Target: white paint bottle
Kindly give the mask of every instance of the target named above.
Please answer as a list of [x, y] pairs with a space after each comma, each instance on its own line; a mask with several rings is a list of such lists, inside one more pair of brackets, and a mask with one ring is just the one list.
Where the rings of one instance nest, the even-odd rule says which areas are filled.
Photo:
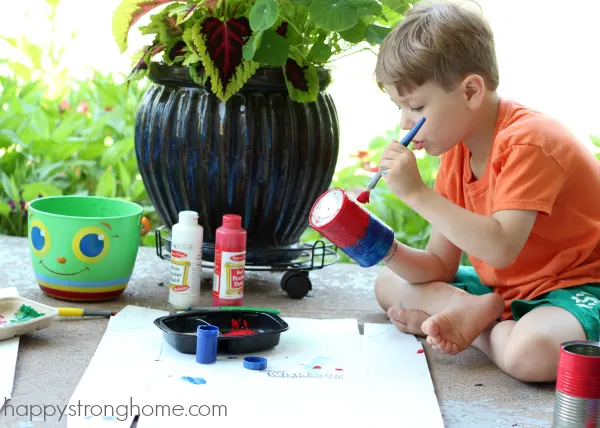
[[171, 233], [171, 252], [169, 294], [169, 305], [175, 309], [185, 310], [190, 306], [196, 306], [200, 304], [200, 289], [202, 277], [202, 258], [203, 228], [198, 223], [198, 213], [193, 211], [181, 211], [179, 215], [179, 220], [177, 224], [173, 225]]

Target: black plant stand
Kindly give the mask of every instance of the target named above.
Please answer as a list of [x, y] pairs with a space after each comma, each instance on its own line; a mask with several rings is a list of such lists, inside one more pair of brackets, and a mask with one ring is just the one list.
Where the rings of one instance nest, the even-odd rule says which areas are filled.
[[[280, 283], [281, 288], [293, 299], [302, 299], [313, 289], [309, 276], [309, 271], [320, 269], [338, 262], [339, 258], [337, 247], [322, 240], [318, 240], [311, 244], [305, 244], [291, 250], [279, 248], [257, 249], [248, 249], [248, 252], [253, 252], [255, 260], [271, 260], [275, 259], [269, 253], [280, 253], [284, 251], [296, 253], [282, 259], [284, 260], [293, 259], [289, 261], [283, 261], [278, 263], [258, 264], [251, 262], [246, 263], [245, 271], [260, 271], [285, 272]], [[171, 240], [169, 235], [165, 233], [168, 229], [163, 225], [155, 229], [157, 255], [162, 259], [169, 260], [170, 256]], [[214, 245], [207, 243], [203, 243], [203, 250], [214, 254]], [[213, 269], [215, 263], [203, 259], [202, 267]]]

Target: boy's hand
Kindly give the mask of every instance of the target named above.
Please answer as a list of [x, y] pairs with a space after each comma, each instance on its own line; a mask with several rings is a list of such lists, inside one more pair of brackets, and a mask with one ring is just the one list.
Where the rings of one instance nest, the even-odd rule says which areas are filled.
[[390, 190], [401, 199], [405, 201], [416, 194], [426, 186], [420, 175], [415, 156], [413, 152], [396, 141], [392, 141], [381, 157], [380, 166], [383, 176]]

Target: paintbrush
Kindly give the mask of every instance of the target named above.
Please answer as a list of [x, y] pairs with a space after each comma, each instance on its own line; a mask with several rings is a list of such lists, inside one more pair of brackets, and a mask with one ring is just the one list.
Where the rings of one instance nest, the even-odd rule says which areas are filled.
[[[365, 190], [358, 195], [357, 201], [364, 204], [369, 202], [370, 191], [373, 190], [383, 175], [380, 169], [376, 174], [371, 180], [368, 184]], [[426, 119], [423, 116], [415, 125], [405, 136], [400, 143], [404, 146], [407, 147], [418, 132]]]
[[255, 307], [233, 306], [221, 306], [207, 307], [191, 306], [187, 309], [190, 311], [233, 311], [237, 310], [258, 312], [262, 312], [275, 314], [279, 314], [281, 312], [277, 309], [265, 308]]
[[110, 317], [116, 315], [118, 311], [108, 310], [99, 310], [79, 308], [68, 308], [60, 307], [56, 308], [59, 316], [73, 316], [77, 317], [92, 316], [99, 316]]

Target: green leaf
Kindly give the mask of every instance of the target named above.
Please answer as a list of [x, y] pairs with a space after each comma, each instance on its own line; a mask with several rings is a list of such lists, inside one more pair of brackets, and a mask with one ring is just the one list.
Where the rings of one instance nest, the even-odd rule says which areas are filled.
[[343, 31], [352, 27], [357, 24], [358, 18], [356, 9], [353, 5], [351, 0], [314, 0], [309, 9], [312, 21], [319, 27], [329, 31]]
[[27, 53], [29, 57], [30, 58], [34, 69], [39, 70], [42, 68], [42, 62], [43, 50], [41, 47], [31, 44], [27, 43]]
[[252, 31], [263, 31], [268, 29], [275, 24], [280, 12], [279, 4], [274, 0], [257, 0], [250, 10], [249, 20]]
[[163, 4], [172, 2], [174, 0], [123, 0], [114, 11], [112, 23], [112, 34], [121, 52], [124, 53], [127, 48], [128, 33], [131, 27], [143, 16], [155, 8]]
[[131, 192], [131, 184], [132, 182], [131, 175], [127, 169], [123, 161], [119, 161], [117, 165], [118, 175], [120, 181], [120, 185], [123, 190], [125, 196], [130, 198]]
[[18, 135], [12, 130], [8, 129], [0, 129], [0, 148], [5, 148], [9, 147], [13, 144], [22, 148], [26, 148], [29, 146], [22, 141]]
[[199, 2], [196, 4], [192, 4], [180, 5], [173, 8], [170, 13], [170, 16], [177, 15], [177, 19], [176, 24], [179, 25], [186, 21], [193, 16], [193, 14], [196, 10], [202, 6]]
[[389, 6], [385, 5], [384, 1], [384, 6], [380, 17], [374, 22], [382, 24], [391, 28], [392, 28], [398, 24], [403, 18], [403, 13], [409, 7], [402, 5], [397, 6], [397, 9], [390, 8]]
[[99, 180], [95, 193], [96, 196], [100, 196], [114, 198], [116, 195], [116, 188], [117, 190], [116, 179], [113, 170], [106, 170]]
[[322, 42], [316, 42], [312, 47], [309, 53], [310, 60], [316, 63], [323, 63], [327, 62], [330, 58], [332, 54], [332, 50], [330, 46]]
[[77, 138], [71, 138], [66, 141], [61, 143], [57, 143], [53, 144], [51, 153], [50, 154], [52, 159], [58, 161], [62, 160], [65, 161], [73, 156], [86, 145], [84, 142]]
[[32, 72], [30, 68], [20, 62], [12, 61], [8, 63], [8, 66], [12, 69], [16, 76], [27, 82], [32, 80]]
[[309, 6], [312, 2], [314, 0], [290, 0], [293, 4], [301, 6]]
[[387, 35], [391, 32], [390, 28], [383, 27], [372, 24], [366, 25], [365, 38], [366, 40], [373, 45], [380, 45], [384, 40]]
[[600, 137], [592, 135], [590, 135], [590, 138], [592, 142], [596, 147], [600, 147]]
[[133, 138], [128, 138], [126, 139], [120, 140], [114, 143], [110, 146], [106, 148], [103, 154], [101, 159], [100, 164], [103, 169], [112, 166], [116, 166], [119, 161], [125, 158], [127, 154], [134, 150], [135, 143]]
[[52, 133], [50, 138], [56, 142], [62, 142], [66, 140], [73, 135], [76, 129], [82, 128], [85, 121], [84, 117], [71, 116], [66, 117]]
[[38, 198], [38, 195], [42, 195], [42, 197], [55, 196], [59, 196], [63, 194], [61, 190], [52, 184], [40, 182], [32, 182], [34, 183], [29, 183], [23, 186], [23, 200], [28, 202]]
[[0, 202], [0, 216], [3, 216], [7, 218], [11, 210], [11, 208], [9, 204], [4, 202]]
[[257, 49], [258, 49], [262, 41], [263, 31], [258, 31], [253, 34], [248, 40], [242, 48], [243, 52], [243, 56], [246, 61], [251, 61], [253, 58]]
[[9, 43], [12, 47], [18, 49], [19, 43], [17, 39], [10, 37], [0, 36], [0, 40], [4, 40]]
[[20, 195], [15, 181], [14, 176], [9, 177], [5, 174], [2, 174], [2, 182], [5, 192], [9, 198], [17, 203], [20, 201]]
[[100, 159], [105, 151], [106, 148], [103, 142], [92, 142], [94, 143], [89, 143], [82, 149], [78, 153], [78, 158], [84, 160], [93, 160]]
[[351, 0], [356, 10], [358, 16], [368, 16], [373, 15], [377, 16], [381, 14], [383, 9], [382, 4], [375, 0]]
[[133, 201], [138, 201], [146, 197], [147, 197], [146, 189], [142, 180], [136, 180], [133, 185], [132, 192], [131, 196]]
[[348, 42], [356, 44], [361, 42], [365, 37], [366, 26], [365, 22], [361, 19], [359, 19], [356, 25], [349, 29], [339, 33], [342, 38]]
[[270, 66], [279, 66], [284, 65], [288, 57], [290, 45], [289, 40], [279, 35], [273, 30], [269, 29], [269, 30], [264, 31], [260, 45], [254, 56], [253, 60]]

